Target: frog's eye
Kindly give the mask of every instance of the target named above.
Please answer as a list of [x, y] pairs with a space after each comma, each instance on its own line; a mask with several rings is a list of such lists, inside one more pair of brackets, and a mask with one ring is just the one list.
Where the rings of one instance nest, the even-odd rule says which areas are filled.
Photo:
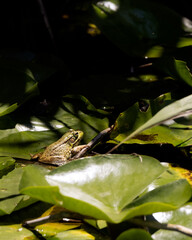
[[78, 137], [78, 133], [74, 133], [72, 137], [69, 139], [70, 143], [74, 143]]
[[74, 143], [76, 140], [77, 139], [73, 137], [72, 136], [69, 140], [70, 143]]

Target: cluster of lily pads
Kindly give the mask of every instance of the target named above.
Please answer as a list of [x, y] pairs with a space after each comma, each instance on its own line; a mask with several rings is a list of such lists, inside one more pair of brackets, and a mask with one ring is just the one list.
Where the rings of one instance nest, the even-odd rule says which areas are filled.
[[[164, 223], [185, 226], [189, 231], [192, 227], [191, 176], [190, 170], [172, 166], [168, 163], [175, 159], [166, 159], [163, 163], [150, 156], [134, 154], [123, 154], [117, 151], [120, 144], [167, 144], [184, 149], [192, 145], [192, 124], [191, 120], [192, 104], [192, 97], [191, 93], [192, 79], [190, 69], [191, 39], [190, 34], [192, 30], [190, 21], [162, 5], [145, 0], [130, 1], [116, 0], [109, 1], [95, 1], [90, 5], [92, 20], [105, 36], [129, 55], [147, 59], [156, 71], [152, 73], [136, 73], [126, 77], [112, 74], [104, 75], [87, 76], [83, 79], [69, 82], [70, 74], [63, 61], [63, 81], [67, 81], [65, 94], [61, 96], [55, 102], [48, 99], [41, 99], [41, 91], [51, 77], [60, 70], [61, 60], [48, 56], [40, 56], [27, 52], [22, 54], [2, 55], [0, 59], [0, 72], [2, 88], [0, 90], [0, 232], [4, 239], [9, 238], [24, 239], [28, 237], [35, 239], [43, 238], [51, 240], [72, 239], [115, 239], [119, 240], [128, 239], [190, 239], [185, 230], [181, 233], [159, 229], [147, 231], [133, 224], [135, 220], [145, 218], [144, 224], [152, 220], [163, 228]], [[105, 143], [116, 147], [117, 154], [99, 154], [95, 156], [87, 156], [51, 170], [35, 163], [30, 161], [31, 155], [43, 150], [46, 146], [55, 141], [70, 128], [79, 129], [84, 132], [84, 143], [87, 143], [101, 131], [111, 126], [115, 126]], [[76, 219], [67, 224], [63, 216], [73, 217], [76, 213]], [[31, 226], [27, 226], [29, 217], [35, 219], [32, 232]], [[145, 108], [140, 107], [141, 99], [144, 103]], [[98, 90], [93, 92], [93, 82]], [[174, 25], [174, 32], [170, 31]], [[49, 57], [51, 61], [47, 64]], [[37, 106], [38, 110], [33, 107]]]

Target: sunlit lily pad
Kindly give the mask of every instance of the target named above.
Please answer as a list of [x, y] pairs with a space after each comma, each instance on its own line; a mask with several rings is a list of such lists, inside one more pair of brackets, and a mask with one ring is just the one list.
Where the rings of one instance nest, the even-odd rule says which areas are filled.
[[54, 236], [59, 233], [62, 232], [67, 231], [71, 229], [74, 229], [80, 226], [82, 224], [74, 223], [47, 223], [45, 224], [39, 225], [34, 229], [37, 231], [44, 237], [50, 237]]
[[68, 230], [70, 231], [61, 232], [56, 235], [57, 236], [51, 237], [50, 236], [49, 240], [69, 240], [67, 239], [76, 240], [94, 240], [95, 238], [95, 237], [83, 230]]
[[20, 240], [27, 239], [34, 240], [38, 240], [38, 239], [31, 231], [27, 229], [22, 227], [21, 225], [17, 224], [14, 225], [0, 226], [0, 231], [2, 240], [3, 239], [9, 239]]
[[165, 169], [158, 161], [153, 158], [145, 156], [123, 155], [107, 155], [103, 156], [88, 157], [83, 159], [77, 160], [58, 168], [45, 175], [40, 174], [40, 169], [34, 166], [26, 167], [22, 179], [20, 186], [21, 192], [43, 201], [52, 203], [82, 214], [91, 216], [97, 219], [102, 219], [111, 222], [117, 223], [135, 216], [149, 214], [153, 212], [174, 209], [180, 206], [190, 198], [191, 194], [191, 188], [187, 181], [182, 179], [160, 187], [144, 195], [136, 201], [132, 201], [143, 192], [148, 185], [163, 173]]

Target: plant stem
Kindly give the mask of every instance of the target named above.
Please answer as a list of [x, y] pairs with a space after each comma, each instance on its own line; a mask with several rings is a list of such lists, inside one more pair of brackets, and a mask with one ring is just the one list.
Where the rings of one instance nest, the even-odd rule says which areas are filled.
[[44, 20], [45, 25], [47, 29], [51, 39], [54, 47], [56, 48], [55, 40], [54, 37], [52, 29], [50, 25], [46, 11], [42, 0], [37, 0], [38, 4], [39, 4], [40, 10]]
[[38, 225], [45, 224], [43, 223], [57, 222], [62, 220], [66, 218], [74, 222], [79, 222], [83, 220], [84, 219], [94, 219], [88, 216], [85, 216], [77, 213], [69, 212], [66, 210], [58, 213], [49, 215], [47, 216], [34, 219], [25, 221], [23, 224], [24, 227], [34, 227]]

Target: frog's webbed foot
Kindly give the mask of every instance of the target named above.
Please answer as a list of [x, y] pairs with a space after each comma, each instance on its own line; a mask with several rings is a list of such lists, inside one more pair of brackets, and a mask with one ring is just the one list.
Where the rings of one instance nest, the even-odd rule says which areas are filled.
[[34, 159], [32, 160], [38, 159], [42, 156], [42, 152], [35, 154], [30, 154], [31, 159]]
[[83, 149], [87, 147], [87, 145], [78, 145], [80, 146], [75, 146], [72, 150], [72, 155], [74, 155], [81, 151]]

